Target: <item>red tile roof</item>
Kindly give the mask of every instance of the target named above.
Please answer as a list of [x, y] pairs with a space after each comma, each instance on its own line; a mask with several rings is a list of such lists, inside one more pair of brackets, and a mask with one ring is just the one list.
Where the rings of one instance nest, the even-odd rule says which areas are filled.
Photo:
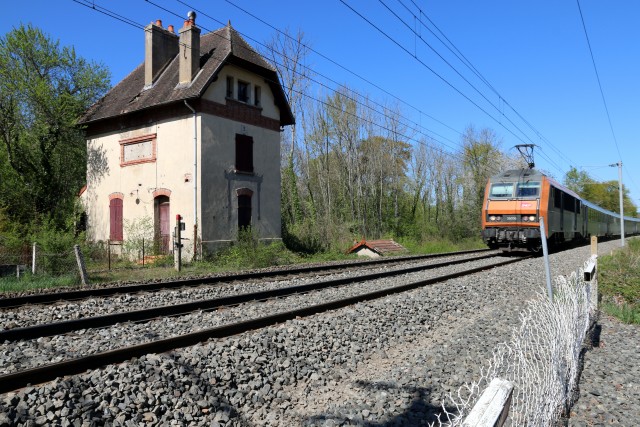
[[360, 249], [365, 247], [381, 255], [392, 253], [406, 252], [408, 250], [392, 239], [371, 240], [367, 241], [363, 239], [363, 240], [357, 243], [353, 246], [346, 252], [352, 253]]

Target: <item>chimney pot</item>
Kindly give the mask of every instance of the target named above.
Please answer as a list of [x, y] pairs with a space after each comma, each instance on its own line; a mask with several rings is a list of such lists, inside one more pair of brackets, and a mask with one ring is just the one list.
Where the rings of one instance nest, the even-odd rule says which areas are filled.
[[179, 52], [179, 48], [178, 37], [169, 30], [162, 28], [162, 21], [158, 19], [153, 23], [145, 27], [145, 86], [150, 87], [159, 76], [166, 66]]
[[172, 33], [174, 33], [174, 26], [172, 25], [168, 25], [168, 31]]
[[189, 19], [184, 23], [184, 27], [179, 31], [180, 37], [180, 48], [184, 52], [180, 54], [179, 73], [179, 84], [186, 84], [190, 83], [199, 70], [200, 54], [200, 29], [195, 26], [195, 12], [188, 12]]

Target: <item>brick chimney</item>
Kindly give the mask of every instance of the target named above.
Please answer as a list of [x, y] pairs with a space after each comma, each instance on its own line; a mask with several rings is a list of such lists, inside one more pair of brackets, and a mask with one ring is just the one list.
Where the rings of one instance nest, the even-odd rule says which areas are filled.
[[179, 51], [178, 36], [172, 30], [172, 25], [167, 29], [162, 28], [162, 20], [158, 20], [154, 23], [150, 23], [145, 29], [145, 86], [149, 87], [153, 84], [160, 74]]
[[179, 84], [190, 84], [193, 78], [199, 71], [200, 57], [200, 34], [201, 30], [195, 26], [196, 13], [191, 10], [188, 14], [188, 20], [184, 21], [184, 26], [179, 30], [180, 38], [180, 53], [179, 76]]

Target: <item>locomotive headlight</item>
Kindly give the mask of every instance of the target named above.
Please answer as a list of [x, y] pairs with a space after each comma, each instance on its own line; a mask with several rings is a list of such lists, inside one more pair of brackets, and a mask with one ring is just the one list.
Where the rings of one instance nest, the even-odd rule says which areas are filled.
[[489, 218], [490, 221], [496, 221], [496, 217], [495, 215], [491, 215]]
[[529, 221], [536, 221], [536, 217], [534, 216], [529, 216]]
[[525, 222], [529, 221], [529, 217], [527, 216], [523, 216], [522, 219], [523, 222]]

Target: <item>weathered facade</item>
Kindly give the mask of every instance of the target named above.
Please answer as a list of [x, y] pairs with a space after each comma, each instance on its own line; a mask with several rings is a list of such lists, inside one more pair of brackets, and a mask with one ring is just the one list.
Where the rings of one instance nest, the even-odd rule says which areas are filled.
[[165, 252], [171, 251], [176, 215], [181, 215], [186, 225], [184, 253], [187, 258], [200, 251], [213, 250], [237, 238], [239, 228], [250, 225], [261, 239], [279, 239], [281, 235], [280, 202], [280, 131], [284, 126], [293, 124], [293, 117], [275, 69], [250, 47], [230, 25], [201, 37], [193, 13], [176, 36], [171, 27], [164, 29], [160, 21], [145, 28], [145, 61], [87, 111], [81, 122], [86, 126], [88, 153], [87, 187], [82, 196], [86, 210], [88, 238], [94, 241], [126, 240], [131, 223], [153, 224], [156, 240]]

